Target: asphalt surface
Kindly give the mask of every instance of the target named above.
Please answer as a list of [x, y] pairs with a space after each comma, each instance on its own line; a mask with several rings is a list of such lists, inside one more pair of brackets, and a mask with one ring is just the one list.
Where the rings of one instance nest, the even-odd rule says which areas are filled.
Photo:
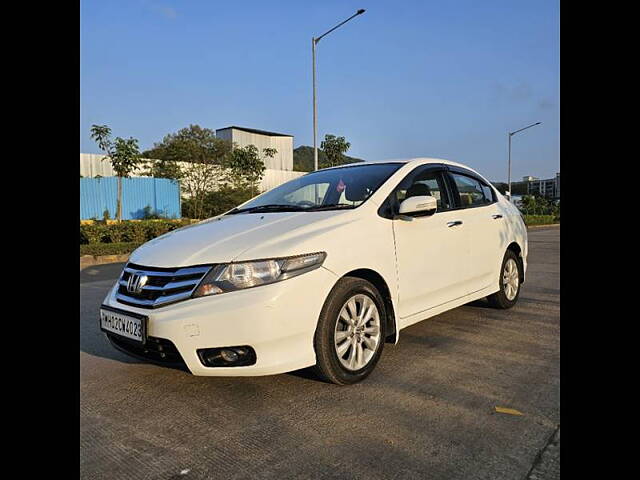
[[[560, 376], [559, 265], [560, 227], [529, 231], [529, 271], [517, 306], [505, 312], [489, 308], [484, 302], [474, 302], [402, 330], [399, 345], [387, 345], [374, 373], [362, 383], [343, 388], [318, 381], [307, 371], [266, 377], [232, 378], [201, 377], [135, 360], [113, 349], [98, 329], [98, 307], [122, 268], [122, 264], [88, 267], [80, 273], [81, 304], [80, 341], [80, 471], [82, 479], [197, 479], [294, 478], [549, 479], [559, 478]], [[516, 409], [523, 415], [496, 414], [495, 406]]]

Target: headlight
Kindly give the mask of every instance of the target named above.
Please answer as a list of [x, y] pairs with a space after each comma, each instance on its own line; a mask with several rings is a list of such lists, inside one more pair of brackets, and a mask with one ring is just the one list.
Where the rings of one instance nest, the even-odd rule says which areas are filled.
[[326, 252], [321, 252], [304, 255], [275, 259], [261, 260], [249, 262], [233, 263], [216, 265], [203, 279], [193, 294], [194, 298], [222, 293], [264, 285], [284, 280], [313, 270], [321, 266], [326, 257]]

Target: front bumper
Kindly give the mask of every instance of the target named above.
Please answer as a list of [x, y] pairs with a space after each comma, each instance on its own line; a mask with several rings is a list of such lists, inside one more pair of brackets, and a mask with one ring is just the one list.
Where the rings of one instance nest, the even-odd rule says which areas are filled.
[[[328, 294], [338, 278], [325, 268], [321, 267], [305, 274], [273, 284], [213, 296], [187, 300], [156, 309], [144, 309], [119, 303], [115, 297], [116, 287], [111, 290], [103, 303], [115, 308], [148, 316], [148, 336], [168, 340], [173, 343], [187, 367], [194, 375], [217, 376], [252, 376], [277, 374], [311, 366], [316, 363], [313, 339], [320, 312]], [[257, 360], [254, 365], [233, 367], [204, 367], [196, 353], [197, 349], [234, 346], [249, 345], [255, 349]]]

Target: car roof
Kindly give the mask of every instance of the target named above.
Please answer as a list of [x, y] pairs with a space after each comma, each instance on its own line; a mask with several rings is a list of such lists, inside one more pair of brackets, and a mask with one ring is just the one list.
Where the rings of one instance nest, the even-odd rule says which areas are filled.
[[373, 164], [397, 163], [408, 164], [414, 164], [416, 165], [433, 163], [436, 164], [444, 164], [462, 167], [474, 172], [476, 171], [472, 168], [460, 163], [444, 159], [431, 157], [416, 157], [414, 158], [388, 159], [382, 160], [375, 160], [350, 163], [323, 169], [324, 170], [339, 168], [343, 168], [368, 165]]
[[402, 168], [407, 165], [411, 165], [415, 166], [429, 164], [443, 164], [460, 167], [469, 171], [475, 174], [481, 178], [486, 182], [490, 184], [491, 182], [476, 170], [464, 164], [445, 159], [430, 157], [416, 157], [414, 158], [395, 159], [379, 160], [367, 161], [345, 164], [333, 167], [329, 167], [324, 169], [320, 169], [319, 171], [324, 170], [362, 166], [368, 165], [385, 164], [396, 163], [405, 165]]
[[431, 157], [415, 157], [413, 158], [390, 159], [386, 160], [378, 160], [367, 162], [368, 163], [411, 163], [422, 164], [433, 163], [454, 165], [463, 166], [462, 164], [452, 161], [446, 159]]

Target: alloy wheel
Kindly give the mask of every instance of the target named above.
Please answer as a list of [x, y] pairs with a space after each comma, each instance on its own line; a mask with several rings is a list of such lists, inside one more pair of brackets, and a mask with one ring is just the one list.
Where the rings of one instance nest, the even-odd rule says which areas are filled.
[[380, 316], [376, 304], [369, 296], [362, 294], [357, 294], [348, 299], [342, 307], [336, 321], [334, 336], [335, 351], [342, 366], [351, 371], [359, 370], [365, 367], [371, 360], [375, 354], [381, 339], [380, 328]]
[[504, 293], [506, 297], [509, 301], [513, 301], [517, 294], [519, 285], [519, 275], [518, 268], [516, 262], [513, 258], [509, 258], [506, 263], [504, 268], [503, 275], [503, 283]]

